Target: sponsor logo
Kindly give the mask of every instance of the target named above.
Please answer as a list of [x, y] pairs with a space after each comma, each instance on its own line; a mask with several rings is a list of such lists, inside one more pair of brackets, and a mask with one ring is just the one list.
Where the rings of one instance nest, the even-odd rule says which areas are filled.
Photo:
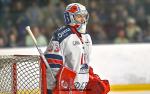
[[80, 42], [78, 41], [73, 41], [73, 45], [76, 46], [76, 45], [80, 45]]
[[85, 43], [88, 47], [90, 45], [90, 41], [87, 39], [85, 42]]
[[68, 28], [63, 31], [59, 33], [58, 34], [59, 39], [60, 38], [64, 36], [66, 36], [67, 32], [71, 30]]
[[80, 74], [84, 74], [88, 73], [88, 69], [89, 69], [87, 64], [82, 64], [80, 70], [79, 74], [80, 72]]
[[68, 87], [68, 83], [66, 81], [62, 80], [61, 82], [61, 86], [65, 89], [69, 88]]
[[81, 82], [83, 83], [75, 82], [74, 85], [77, 89], [81, 89], [82, 90], [86, 87], [87, 83], [88, 82]]

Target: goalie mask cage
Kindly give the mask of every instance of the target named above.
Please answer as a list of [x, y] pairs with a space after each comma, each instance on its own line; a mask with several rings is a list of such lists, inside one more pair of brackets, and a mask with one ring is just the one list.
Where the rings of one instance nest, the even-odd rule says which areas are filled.
[[3, 55], [5, 56], [0, 56], [0, 94], [46, 94], [47, 90], [46, 77], [46, 67], [42, 60], [41, 59], [38, 55]]

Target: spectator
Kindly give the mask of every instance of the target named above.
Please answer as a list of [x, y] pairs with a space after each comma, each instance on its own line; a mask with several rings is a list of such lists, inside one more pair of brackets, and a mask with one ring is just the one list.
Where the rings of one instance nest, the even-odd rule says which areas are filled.
[[7, 33], [4, 28], [0, 28], [0, 33], [1, 43], [2, 47], [7, 45], [8, 41], [7, 37]]
[[137, 22], [137, 23], [141, 28], [142, 29], [146, 29], [147, 25], [147, 17], [145, 13], [144, 6], [139, 6], [137, 10], [135, 18]]
[[[43, 24], [45, 27], [46, 37], [49, 39], [53, 32], [51, 32], [55, 30], [53, 29], [55, 29], [57, 25], [55, 19], [56, 21], [55, 16], [53, 12], [54, 8], [54, 7], [51, 3], [50, 1], [48, 5], [48, 6], [43, 7], [42, 9], [42, 13], [44, 17], [43, 21], [44, 23]], [[50, 36], [49, 37], [49, 35], [50, 35]]]
[[5, 42], [3, 38], [1, 36], [0, 39], [0, 48], [6, 47], [5, 46]]
[[100, 21], [100, 20], [96, 11], [92, 11], [91, 14], [90, 24], [91, 23], [99, 23]]
[[90, 31], [92, 31], [90, 33], [92, 36], [93, 44], [106, 43], [107, 41], [107, 36], [101, 25], [98, 23], [93, 23]]
[[150, 15], [150, 0], [141, 0], [139, 1], [144, 1], [144, 4], [143, 4], [146, 15]]
[[[11, 47], [15, 47], [20, 46], [20, 45], [18, 41], [18, 33], [16, 28], [14, 27], [12, 27], [8, 37], [9, 42], [8, 40], [8, 45], [6, 46]], [[23, 44], [22, 43], [22, 45], [23, 45]]]
[[129, 42], [141, 42], [142, 40], [142, 32], [141, 28], [137, 25], [135, 19], [133, 18], [128, 18], [127, 21], [126, 31], [128, 39], [131, 41]]
[[[96, 0], [92, 0], [88, 1], [84, 0], [75, 0], [77, 1], [71, 0], [60, 1], [58, 0], [5, 0], [0, 0], [0, 27], [3, 27], [3, 31], [5, 32], [4, 36], [0, 35], [3, 39], [5, 46], [15, 47], [16, 46], [25, 46], [26, 37], [25, 27], [28, 25], [39, 26], [41, 30], [40, 34], [48, 39], [50, 38], [52, 34], [55, 29], [63, 24], [63, 14], [64, 6], [72, 2], [82, 2], [83, 5], [87, 6], [89, 13], [90, 17], [89, 22], [87, 27], [90, 28], [87, 30], [95, 31], [92, 33], [90, 32], [95, 44], [100, 43], [114, 43], [114, 41], [118, 36], [118, 31], [123, 30], [124, 30], [127, 37], [130, 43], [145, 42], [150, 42], [149, 39], [149, 31], [148, 29], [150, 21], [150, 15], [149, 17], [150, 11], [150, 0]], [[11, 37], [13, 41], [17, 40], [15, 44], [9, 44], [7, 40], [9, 40]], [[15, 27], [17, 34], [12, 33], [12, 28], [13, 28]], [[95, 23], [100, 23], [96, 26]], [[6, 36], [10, 36], [10, 37], [6, 37]]]
[[125, 32], [124, 30], [120, 30], [119, 32], [118, 30], [118, 35], [117, 36], [114, 40], [115, 45], [116, 44], [129, 43], [129, 41], [126, 37]]
[[143, 42], [150, 42], [150, 27], [148, 27], [144, 33]]
[[136, 0], [128, 0], [127, 7], [129, 14], [131, 17], [135, 17], [136, 15], [136, 13], [138, 5], [138, 1]]
[[2, 13], [0, 19], [0, 23], [3, 28], [4, 29], [6, 30], [4, 31], [8, 33], [9, 31], [9, 27], [10, 29], [13, 23], [12, 20], [11, 8], [8, 6], [4, 6], [2, 9]]
[[116, 17], [117, 22], [118, 21], [123, 20], [121, 21], [126, 21], [126, 20], [128, 17], [129, 16], [128, 13], [127, 9], [124, 7], [126, 6], [118, 5], [115, 7]]
[[38, 25], [42, 24], [43, 19], [43, 15], [41, 10], [37, 3], [34, 1], [32, 3], [32, 7], [31, 5], [28, 9], [27, 7], [26, 14], [26, 15], [30, 22], [30, 25]]
[[25, 29], [24, 31], [25, 27], [29, 24], [29, 21], [26, 16], [24, 12], [25, 8], [23, 2], [24, 1], [16, 1], [16, 2], [13, 6], [12, 12], [13, 10], [13, 17], [12, 15], [13, 19], [12, 19], [14, 24], [12, 26], [13, 28], [15, 24], [15, 28], [18, 30], [16, 30], [19, 36], [18, 35], [18, 40], [20, 41], [18, 41], [21, 46], [24, 44], [20, 44], [24, 42], [25, 33]]
[[[37, 43], [39, 46], [43, 46], [47, 45], [47, 42], [46, 37], [42, 34], [37, 26], [33, 26], [32, 31], [37, 41]], [[33, 43], [32, 39], [30, 35], [27, 35], [25, 39], [25, 45], [28, 46], [34, 46], [34, 41]]]

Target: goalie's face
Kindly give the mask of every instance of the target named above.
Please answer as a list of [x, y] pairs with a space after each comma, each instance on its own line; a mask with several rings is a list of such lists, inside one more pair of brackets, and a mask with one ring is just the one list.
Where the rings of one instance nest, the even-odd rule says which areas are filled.
[[87, 16], [85, 15], [77, 14], [77, 16], [76, 14], [74, 18], [77, 23], [84, 24], [86, 21]]

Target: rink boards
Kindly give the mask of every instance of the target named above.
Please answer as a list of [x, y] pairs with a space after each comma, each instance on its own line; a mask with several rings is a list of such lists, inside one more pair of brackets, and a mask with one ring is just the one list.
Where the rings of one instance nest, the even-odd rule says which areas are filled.
[[[150, 65], [150, 44], [130, 44], [132, 45], [126, 44], [122, 44], [120, 45], [94, 45], [92, 49], [91, 65], [94, 69], [94, 72], [100, 76], [102, 80], [103, 79], [108, 79], [111, 85], [111, 90], [114, 91], [126, 91], [145, 90], [150, 90], [150, 71], [149, 73]], [[1, 54], [18, 54], [37, 55], [38, 53], [35, 47], [31, 48], [25, 48], [7, 49], [0, 49]], [[45, 48], [46, 47], [42, 47], [43, 52]]]

